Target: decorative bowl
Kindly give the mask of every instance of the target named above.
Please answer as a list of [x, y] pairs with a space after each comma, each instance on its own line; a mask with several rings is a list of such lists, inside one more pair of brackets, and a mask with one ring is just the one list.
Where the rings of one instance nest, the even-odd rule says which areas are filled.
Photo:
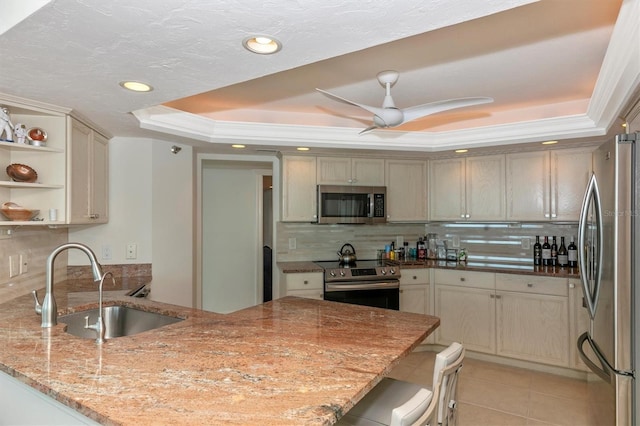
[[45, 146], [48, 136], [46, 131], [38, 127], [34, 127], [27, 130], [27, 138], [30, 144], [34, 146]]
[[1, 205], [0, 211], [5, 217], [12, 221], [29, 221], [39, 214], [39, 210], [31, 210], [20, 206], [15, 203], [11, 202], [7, 202]]
[[36, 171], [30, 167], [24, 164], [14, 163], [7, 166], [6, 171], [7, 174], [13, 181], [20, 182], [32, 183], [36, 181], [38, 176]]

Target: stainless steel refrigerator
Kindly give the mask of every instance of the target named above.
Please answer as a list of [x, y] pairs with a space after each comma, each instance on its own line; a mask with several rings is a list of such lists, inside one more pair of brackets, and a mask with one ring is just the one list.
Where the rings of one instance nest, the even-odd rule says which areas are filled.
[[640, 182], [640, 172], [636, 150], [636, 140], [640, 139], [640, 133], [621, 134], [598, 148], [594, 154], [593, 173], [588, 184], [583, 203], [578, 233], [578, 263], [581, 274], [584, 307], [589, 313], [589, 327], [579, 338], [577, 344], [580, 355], [591, 371], [588, 375], [589, 405], [591, 424], [600, 426], [607, 425], [636, 425], [640, 419], [635, 412], [638, 407], [635, 374], [635, 370], [640, 354], [636, 333], [639, 329], [634, 306], [640, 306], [636, 284], [640, 282], [638, 274], [640, 269], [640, 245], [636, 242], [640, 234], [640, 225], [638, 205]]

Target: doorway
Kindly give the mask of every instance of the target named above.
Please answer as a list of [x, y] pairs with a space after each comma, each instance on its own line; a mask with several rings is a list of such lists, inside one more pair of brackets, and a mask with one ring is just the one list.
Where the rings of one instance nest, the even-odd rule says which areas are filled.
[[273, 164], [265, 162], [205, 160], [201, 162], [201, 184], [199, 193], [201, 218], [200, 223], [200, 281], [198, 306], [204, 310], [221, 313], [228, 313], [259, 304], [271, 297], [272, 279], [273, 192], [271, 186]]

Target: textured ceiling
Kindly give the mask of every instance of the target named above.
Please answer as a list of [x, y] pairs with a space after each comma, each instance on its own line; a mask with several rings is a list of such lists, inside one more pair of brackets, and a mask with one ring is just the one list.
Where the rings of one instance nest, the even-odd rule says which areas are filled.
[[[399, 130], [415, 132], [453, 131], [584, 114], [591, 100], [622, 0], [485, 0], [443, 0], [295, 1], [113, 0], [54, 0], [0, 35], [0, 56], [4, 58], [0, 78], [0, 92], [72, 108], [116, 136], [159, 136], [158, 130], [143, 129], [132, 112], [163, 105], [221, 123], [270, 124], [353, 129], [354, 134], [370, 124], [370, 117], [358, 108], [332, 101], [315, 91], [316, 86], [361, 103], [380, 106], [385, 92], [375, 79], [377, 72], [390, 68], [400, 72], [400, 79], [391, 91], [398, 108], [451, 98], [474, 96], [493, 96], [495, 103], [445, 112], [403, 125]], [[276, 35], [283, 43], [283, 50], [273, 56], [253, 55], [240, 46], [241, 39], [255, 33]], [[147, 81], [156, 88], [149, 94], [130, 93], [120, 88], [117, 82], [128, 79]], [[28, 0], [2, 0], [5, 5], [27, 5]]]

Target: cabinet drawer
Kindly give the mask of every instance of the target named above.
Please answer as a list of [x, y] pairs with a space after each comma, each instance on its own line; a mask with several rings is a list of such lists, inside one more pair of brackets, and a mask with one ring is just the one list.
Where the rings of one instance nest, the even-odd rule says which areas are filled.
[[553, 278], [549, 277], [511, 274], [496, 274], [496, 290], [521, 292], [562, 296], [568, 296], [568, 282], [566, 278]]
[[323, 277], [322, 273], [291, 273], [286, 275], [286, 280], [287, 290], [308, 290], [323, 289]]
[[468, 271], [444, 270], [438, 269], [435, 272], [435, 280], [436, 284], [441, 284], [461, 286], [489, 289], [495, 289], [495, 273]]
[[425, 284], [429, 283], [429, 269], [401, 269], [400, 285]]

